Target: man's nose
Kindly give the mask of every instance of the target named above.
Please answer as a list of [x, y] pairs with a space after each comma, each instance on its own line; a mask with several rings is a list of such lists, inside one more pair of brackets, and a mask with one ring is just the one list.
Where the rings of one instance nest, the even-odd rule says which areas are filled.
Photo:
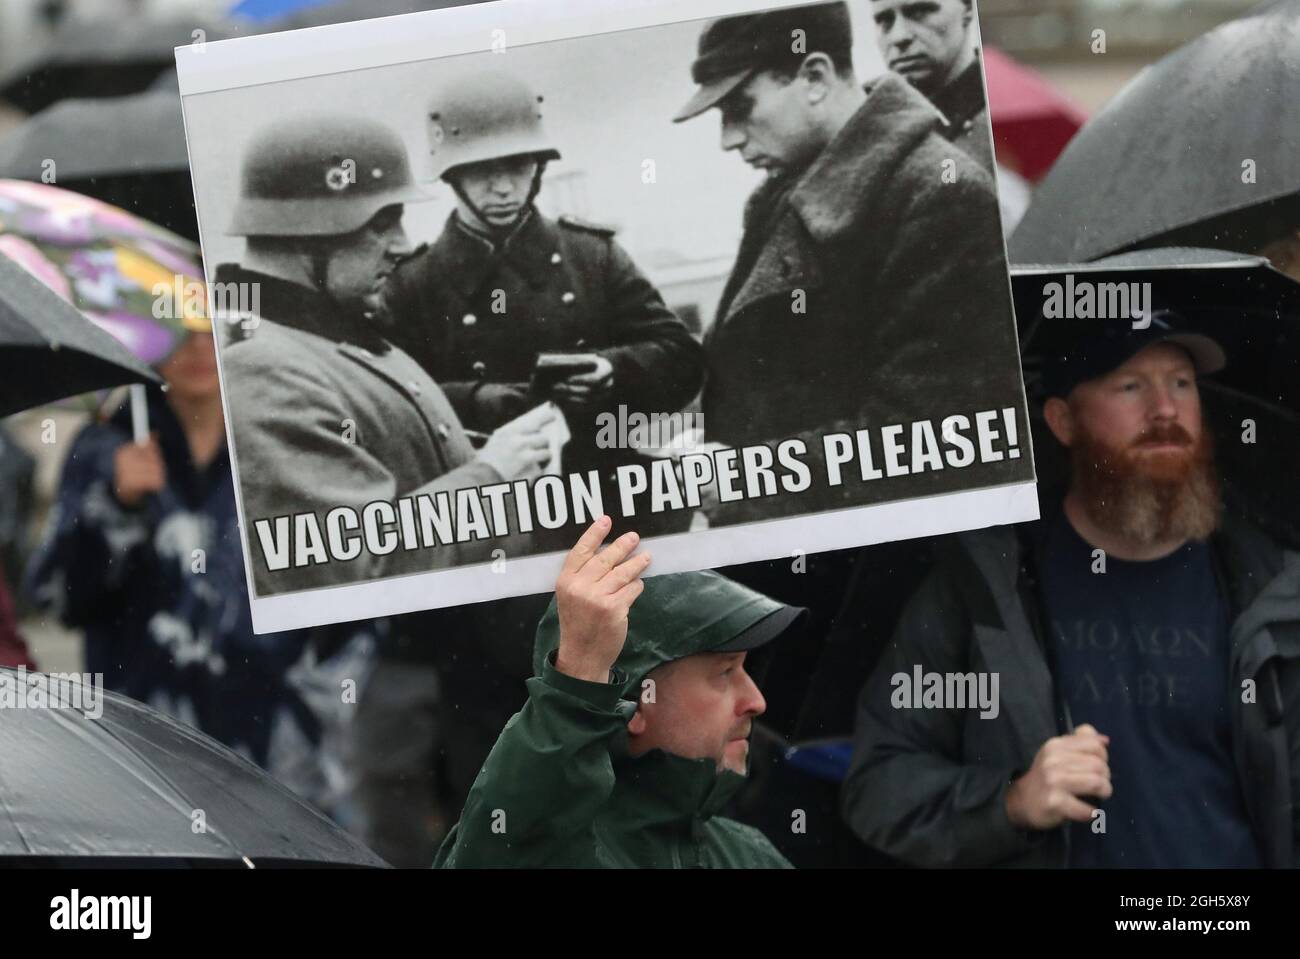
[[747, 673], [744, 673], [745, 687], [738, 703], [738, 713], [741, 715], [760, 716], [766, 711], [766, 701], [754, 680]]
[[506, 196], [513, 192], [514, 185], [510, 176], [503, 173], [492, 177], [491, 186], [492, 191], [502, 196]]
[[906, 48], [914, 41], [915, 35], [910, 25], [900, 17], [885, 35], [889, 44], [900, 52], [905, 52]]
[[1161, 383], [1157, 383], [1151, 393], [1151, 400], [1148, 412], [1152, 419], [1163, 420], [1173, 420], [1177, 418], [1179, 410], [1169, 386]]
[[746, 140], [743, 129], [740, 124], [724, 120], [721, 127], [721, 147], [724, 152], [742, 147]]
[[395, 259], [409, 255], [414, 250], [411, 242], [403, 227], [397, 226], [391, 232], [387, 251], [389, 256]]

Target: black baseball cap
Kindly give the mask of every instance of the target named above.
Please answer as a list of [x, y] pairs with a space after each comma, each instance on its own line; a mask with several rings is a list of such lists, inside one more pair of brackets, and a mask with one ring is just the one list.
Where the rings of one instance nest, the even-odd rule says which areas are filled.
[[[823, 52], [839, 63], [847, 62], [852, 49], [852, 27], [846, 2], [834, 2], [728, 17], [713, 21], [705, 27], [698, 44], [698, 54], [690, 69], [699, 89], [674, 117], [674, 122], [681, 122], [704, 112], [717, 104], [758, 71], [774, 68], [796, 68], [810, 52]], [[802, 36], [801, 52], [795, 52], [795, 36]]]
[[1147, 328], [1135, 329], [1131, 319], [1106, 321], [1045, 352], [1042, 381], [1045, 397], [1066, 397], [1079, 384], [1108, 374], [1145, 348], [1157, 343], [1171, 343], [1187, 351], [1199, 376], [1223, 370], [1227, 362], [1226, 353], [1218, 342], [1205, 334], [1177, 331], [1184, 319], [1172, 309], [1154, 310]]

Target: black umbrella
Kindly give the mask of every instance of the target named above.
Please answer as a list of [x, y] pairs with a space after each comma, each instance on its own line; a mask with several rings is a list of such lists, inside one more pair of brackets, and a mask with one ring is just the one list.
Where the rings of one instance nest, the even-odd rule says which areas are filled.
[[147, 92], [112, 98], [62, 100], [31, 117], [0, 139], [0, 178], [47, 182], [105, 201], [197, 241], [197, 229], [181, 105], [173, 73]]
[[0, 668], [0, 697], [9, 695], [0, 728], [0, 857], [41, 857], [79, 865], [146, 858], [203, 864], [384, 866], [383, 861], [256, 766], [209, 737], [127, 697], [95, 689], [93, 698], [85, 695], [86, 688], [44, 675]]
[[158, 383], [158, 377], [114, 338], [91, 323], [80, 312], [8, 258], [0, 254], [0, 417], [62, 398], [129, 383]]
[[1300, 225], [1300, 131], [1295, 105], [1300, 88], [1300, 0], [1284, 0], [1218, 27], [1144, 70], [1077, 134], [1040, 186], [1008, 245], [1013, 262], [1078, 263], [1141, 246], [1208, 246], [1254, 252]]
[[69, 20], [62, 25], [44, 48], [0, 77], [0, 97], [26, 112], [34, 113], [62, 99], [77, 97], [113, 97], [144, 91], [162, 72], [174, 67], [174, 48], [195, 42], [196, 38], [205, 42], [234, 36], [238, 29], [232, 25], [198, 18], [121, 17], [113, 19]]
[[[1289, 543], [1300, 545], [1300, 502], [1295, 495], [1295, 477], [1300, 475], [1300, 285], [1272, 268], [1264, 258], [1213, 250], [1170, 248], [1138, 251], [1085, 264], [1011, 267], [1027, 392], [1038, 397], [1043, 355], [1070, 343], [1089, 323], [1080, 319], [1044, 319], [1045, 284], [1087, 281], [1095, 284], [1149, 282], [1157, 303], [1177, 310], [1179, 328], [1207, 334], [1222, 345], [1229, 359], [1226, 368], [1201, 383], [1204, 414], [1216, 438], [1216, 455], [1227, 501], [1232, 508]], [[1031, 403], [1035, 460], [1039, 482], [1048, 489], [1063, 484], [1068, 466], [1058, 445], [1046, 433], [1039, 404]]]

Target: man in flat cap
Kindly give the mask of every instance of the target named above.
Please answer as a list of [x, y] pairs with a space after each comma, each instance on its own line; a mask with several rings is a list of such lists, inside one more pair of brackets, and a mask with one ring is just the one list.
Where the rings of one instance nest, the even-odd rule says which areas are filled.
[[[804, 439], [814, 476], [819, 475], [823, 435], [983, 408], [992, 396], [1015, 396], [1020, 388], [1015, 365], [980, 360], [1016, 355], [1010, 298], [994, 188], [980, 164], [942, 137], [942, 118], [923, 96], [897, 75], [887, 74], [864, 89], [853, 73], [850, 20], [845, 3], [829, 3], [726, 18], [705, 27], [691, 74], [700, 88], [674, 119], [681, 122], [716, 107], [721, 117], [721, 146], [768, 175], [749, 200], [739, 252], [705, 343], [704, 423], [708, 442], [733, 447]], [[840, 487], [816, 486], [800, 495], [726, 504], [706, 503], [712, 525], [846, 507], [896, 495], [897, 486], [846, 483]], [[943, 490], [942, 473], [907, 477], [908, 496]]]

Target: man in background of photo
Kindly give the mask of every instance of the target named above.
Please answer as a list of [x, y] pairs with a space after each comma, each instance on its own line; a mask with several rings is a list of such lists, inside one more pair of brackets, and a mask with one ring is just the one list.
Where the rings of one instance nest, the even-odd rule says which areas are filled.
[[994, 172], [995, 165], [982, 72], [972, 26], [976, 23], [972, 0], [871, 0], [872, 13], [877, 29], [878, 48], [889, 69], [904, 77], [933, 103], [945, 117], [944, 135]]

